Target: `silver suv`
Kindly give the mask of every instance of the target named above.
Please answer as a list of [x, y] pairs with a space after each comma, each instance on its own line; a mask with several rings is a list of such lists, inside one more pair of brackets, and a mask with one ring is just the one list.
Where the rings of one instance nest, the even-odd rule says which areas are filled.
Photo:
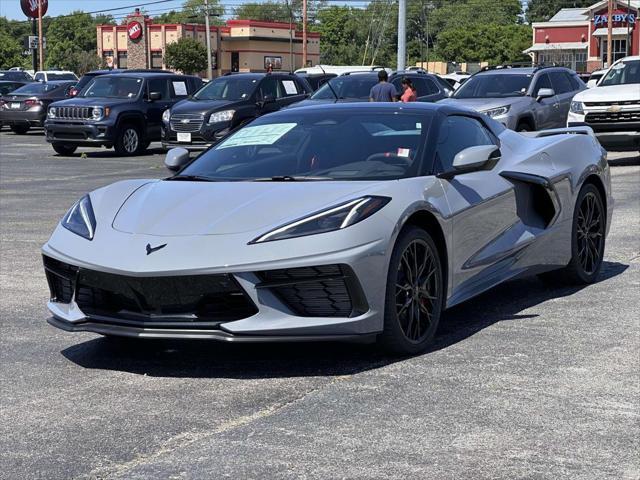
[[565, 127], [572, 98], [587, 87], [576, 73], [569, 69], [561, 67], [534, 67], [530, 68], [503, 68], [486, 70], [471, 76], [451, 97], [440, 102], [467, 106], [488, 115], [514, 131], [528, 131]]

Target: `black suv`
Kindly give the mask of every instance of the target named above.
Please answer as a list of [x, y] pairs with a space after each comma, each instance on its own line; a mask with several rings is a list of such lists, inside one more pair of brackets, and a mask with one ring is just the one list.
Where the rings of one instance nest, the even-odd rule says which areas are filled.
[[168, 148], [179, 146], [191, 151], [203, 150], [226, 135], [232, 130], [263, 114], [275, 111], [306, 98], [312, 91], [308, 83], [293, 74], [281, 73], [241, 73], [222, 76], [210, 82], [192, 96], [174, 105], [163, 117], [162, 142], [163, 147]]
[[48, 110], [48, 117], [45, 123], [46, 139], [60, 155], [72, 155], [78, 146], [104, 146], [108, 148], [114, 147], [117, 154], [121, 156], [140, 154], [147, 148], [150, 142], [160, 140], [163, 113], [175, 103], [196, 91], [203, 84], [199, 77], [162, 73], [147, 73], [125, 72], [98, 76], [91, 81], [75, 98], [53, 103]]

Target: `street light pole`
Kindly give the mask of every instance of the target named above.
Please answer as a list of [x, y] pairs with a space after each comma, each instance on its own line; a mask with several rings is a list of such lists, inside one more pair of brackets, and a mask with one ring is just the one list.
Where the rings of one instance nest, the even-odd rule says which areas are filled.
[[[204, 0], [205, 14], [206, 43], [207, 49], [207, 77], [210, 81], [213, 78], [212, 63], [211, 33], [210, 29], [209, 8], [209, 4], [208, 0]], [[221, 60], [217, 58], [217, 63]], [[219, 51], [219, 44], [218, 49]]]
[[607, 44], [607, 67], [610, 67], [612, 64], [612, 26], [613, 4], [613, 0], [608, 0], [608, 21]]
[[39, 68], [42, 72], [44, 69], [43, 43], [42, 28], [42, 0], [38, 0], [38, 38], [39, 60]]
[[397, 57], [397, 70], [404, 70], [406, 65], [406, 0], [399, 0], [398, 5], [398, 34]]
[[303, 31], [303, 37], [302, 42], [303, 40], [302, 53], [302, 67], [306, 67], [307, 63], [307, 0], [303, 0], [303, 27], [302, 25]]

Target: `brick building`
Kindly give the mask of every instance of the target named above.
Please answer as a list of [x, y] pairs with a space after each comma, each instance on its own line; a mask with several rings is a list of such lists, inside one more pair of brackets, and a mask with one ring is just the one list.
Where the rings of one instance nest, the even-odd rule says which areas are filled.
[[[211, 26], [210, 30], [212, 54], [214, 65], [219, 51], [222, 73], [233, 71], [249, 72], [264, 71], [270, 63], [274, 70], [290, 71], [302, 67], [302, 32], [294, 30], [290, 32], [289, 23], [266, 22], [247, 20], [228, 20], [224, 26]], [[167, 68], [164, 58], [165, 49], [167, 45], [183, 37], [195, 38], [206, 45], [206, 27], [200, 24], [155, 24], [151, 18], [137, 12], [127, 17], [127, 23], [122, 25], [97, 25], [97, 53], [104, 59], [106, 64], [115, 68], [152, 68], [163, 69]], [[316, 33], [307, 33], [307, 64], [312, 66], [319, 63], [320, 35]], [[294, 54], [289, 55], [291, 46]]]
[[[524, 52], [531, 55], [534, 63], [564, 65], [578, 72], [592, 72], [606, 65], [607, 58], [608, 0], [602, 0], [587, 8], [563, 8], [547, 22], [533, 23], [533, 45]], [[614, 0], [612, 48], [614, 60], [630, 55], [640, 55], [640, 33], [638, 29], [638, 12], [640, 8], [640, 0]]]

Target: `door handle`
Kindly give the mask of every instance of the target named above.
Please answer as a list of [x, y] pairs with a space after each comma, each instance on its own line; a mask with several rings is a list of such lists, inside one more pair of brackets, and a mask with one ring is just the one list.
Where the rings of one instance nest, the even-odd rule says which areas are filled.
[[552, 106], [555, 108], [559, 108], [560, 104], [559, 106], [559, 103], [556, 103]]

